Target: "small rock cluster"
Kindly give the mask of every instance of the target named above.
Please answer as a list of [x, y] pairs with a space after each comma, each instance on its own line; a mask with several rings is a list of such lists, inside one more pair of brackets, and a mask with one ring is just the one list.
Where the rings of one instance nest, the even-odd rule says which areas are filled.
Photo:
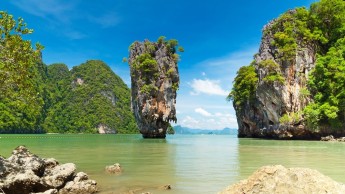
[[333, 194], [340, 194], [345, 193], [345, 185], [337, 182], [315, 170], [310, 169], [306, 168], [286, 168], [280, 165], [273, 166], [266, 166], [262, 167], [254, 173], [247, 179], [228, 187], [223, 191], [217, 194], [237, 194], [241, 193], [252, 194], [275, 193], [303, 194], [315, 193], [320, 194], [332, 193]]
[[88, 179], [88, 175], [83, 172], [76, 173], [76, 167], [74, 163], [59, 164], [59, 162], [53, 158], [40, 158], [32, 153], [24, 146], [19, 146], [13, 151], [11, 156], [6, 159], [0, 156], [0, 192], [3, 192], [7, 194], [71, 194], [92, 194], [97, 192], [96, 181]]
[[321, 141], [326, 141], [341, 142], [345, 142], [345, 137], [336, 138], [335, 139], [333, 135], [328, 135], [330, 136], [321, 137]]
[[120, 174], [122, 173], [122, 169], [120, 164], [119, 163], [115, 163], [115, 164], [108, 166], [105, 167], [105, 171], [111, 174]]

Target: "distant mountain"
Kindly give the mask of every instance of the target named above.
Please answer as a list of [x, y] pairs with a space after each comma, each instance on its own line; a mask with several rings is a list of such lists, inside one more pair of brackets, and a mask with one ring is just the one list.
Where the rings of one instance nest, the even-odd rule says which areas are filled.
[[235, 129], [225, 128], [221, 130], [203, 129], [192, 129], [187, 127], [183, 127], [179, 125], [173, 127], [175, 134], [208, 134], [225, 135], [237, 135], [237, 129]]
[[113, 72], [108, 65], [101, 61], [97, 60], [90, 60], [76, 67], [69, 71], [67, 66], [63, 64], [55, 64], [47, 66], [48, 72], [48, 78], [47, 83], [49, 91], [49, 106], [47, 110], [47, 115], [44, 120], [43, 127], [47, 133], [138, 133], [133, 114], [130, 109], [130, 90], [120, 77]]

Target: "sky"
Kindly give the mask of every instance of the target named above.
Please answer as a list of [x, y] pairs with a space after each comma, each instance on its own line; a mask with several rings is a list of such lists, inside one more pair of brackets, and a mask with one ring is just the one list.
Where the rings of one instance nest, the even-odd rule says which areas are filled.
[[71, 68], [92, 59], [102, 60], [111, 67], [113, 71], [123, 79], [126, 84], [130, 86], [129, 64], [121, 62], [123, 58], [129, 56], [128, 47], [133, 42], [148, 39], [155, 42], [162, 35], [170, 39], [177, 39], [180, 45], [184, 47], [185, 52], [181, 53], [181, 60], [178, 64], [180, 76], [180, 87], [177, 97], [177, 121], [176, 125], [198, 129], [210, 129], [237, 128], [236, 116], [231, 102], [226, 101], [226, 97], [231, 90], [233, 80], [239, 68], [250, 63], [259, 49], [263, 26], [286, 11], [300, 6], [309, 7], [315, 0], [260, 0], [233, 1], [228, 0], [78, 0], [1, 0], [0, 9], [12, 14], [15, 18], [23, 17], [29, 28], [34, 29], [34, 33], [26, 37], [34, 43], [39, 41], [45, 48], [43, 52], [43, 61], [48, 65], [54, 63], [64, 63]]

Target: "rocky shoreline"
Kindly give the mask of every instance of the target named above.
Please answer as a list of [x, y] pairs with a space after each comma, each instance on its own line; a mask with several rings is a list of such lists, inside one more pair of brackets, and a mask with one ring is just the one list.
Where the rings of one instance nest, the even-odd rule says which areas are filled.
[[92, 194], [98, 192], [96, 181], [89, 179], [87, 174], [83, 172], [76, 172], [76, 165], [72, 163], [60, 164], [55, 158], [41, 158], [32, 153], [24, 146], [19, 146], [13, 150], [12, 155], [6, 159], [0, 156], [0, 193], [11, 194], [79, 194]]
[[274, 193], [304, 194], [314, 193], [321, 194], [331, 193], [334, 194], [340, 194], [345, 193], [345, 185], [337, 182], [315, 170], [310, 169], [306, 168], [286, 168], [280, 165], [276, 165], [272, 166], [266, 166], [262, 167], [255, 172], [247, 179], [234, 184], [228, 187], [224, 190], [217, 194], [237, 194], [242, 193], [251, 194]]

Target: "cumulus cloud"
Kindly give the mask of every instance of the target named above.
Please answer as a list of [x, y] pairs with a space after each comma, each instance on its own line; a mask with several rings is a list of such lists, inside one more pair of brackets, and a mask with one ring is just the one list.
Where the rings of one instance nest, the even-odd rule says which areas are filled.
[[228, 94], [228, 92], [221, 88], [219, 80], [215, 80], [205, 79], [204, 80], [200, 79], [193, 79], [192, 83], [190, 83], [190, 87], [191, 86], [193, 90], [190, 94], [194, 95], [198, 95], [202, 93], [204, 94], [213, 95], [227, 96]]
[[238, 128], [236, 117], [235, 115], [229, 114], [223, 114], [220, 116], [216, 116], [214, 115], [208, 119], [207, 119], [196, 117], [187, 116], [183, 118], [181, 122], [177, 123], [181, 126], [196, 129], [209, 129], [220, 130], [228, 127], [231, 128]]
[[197, 108], [196, 107], [195, 112], [207, 117], [209, 117], [213, 115], [202, 108]]

